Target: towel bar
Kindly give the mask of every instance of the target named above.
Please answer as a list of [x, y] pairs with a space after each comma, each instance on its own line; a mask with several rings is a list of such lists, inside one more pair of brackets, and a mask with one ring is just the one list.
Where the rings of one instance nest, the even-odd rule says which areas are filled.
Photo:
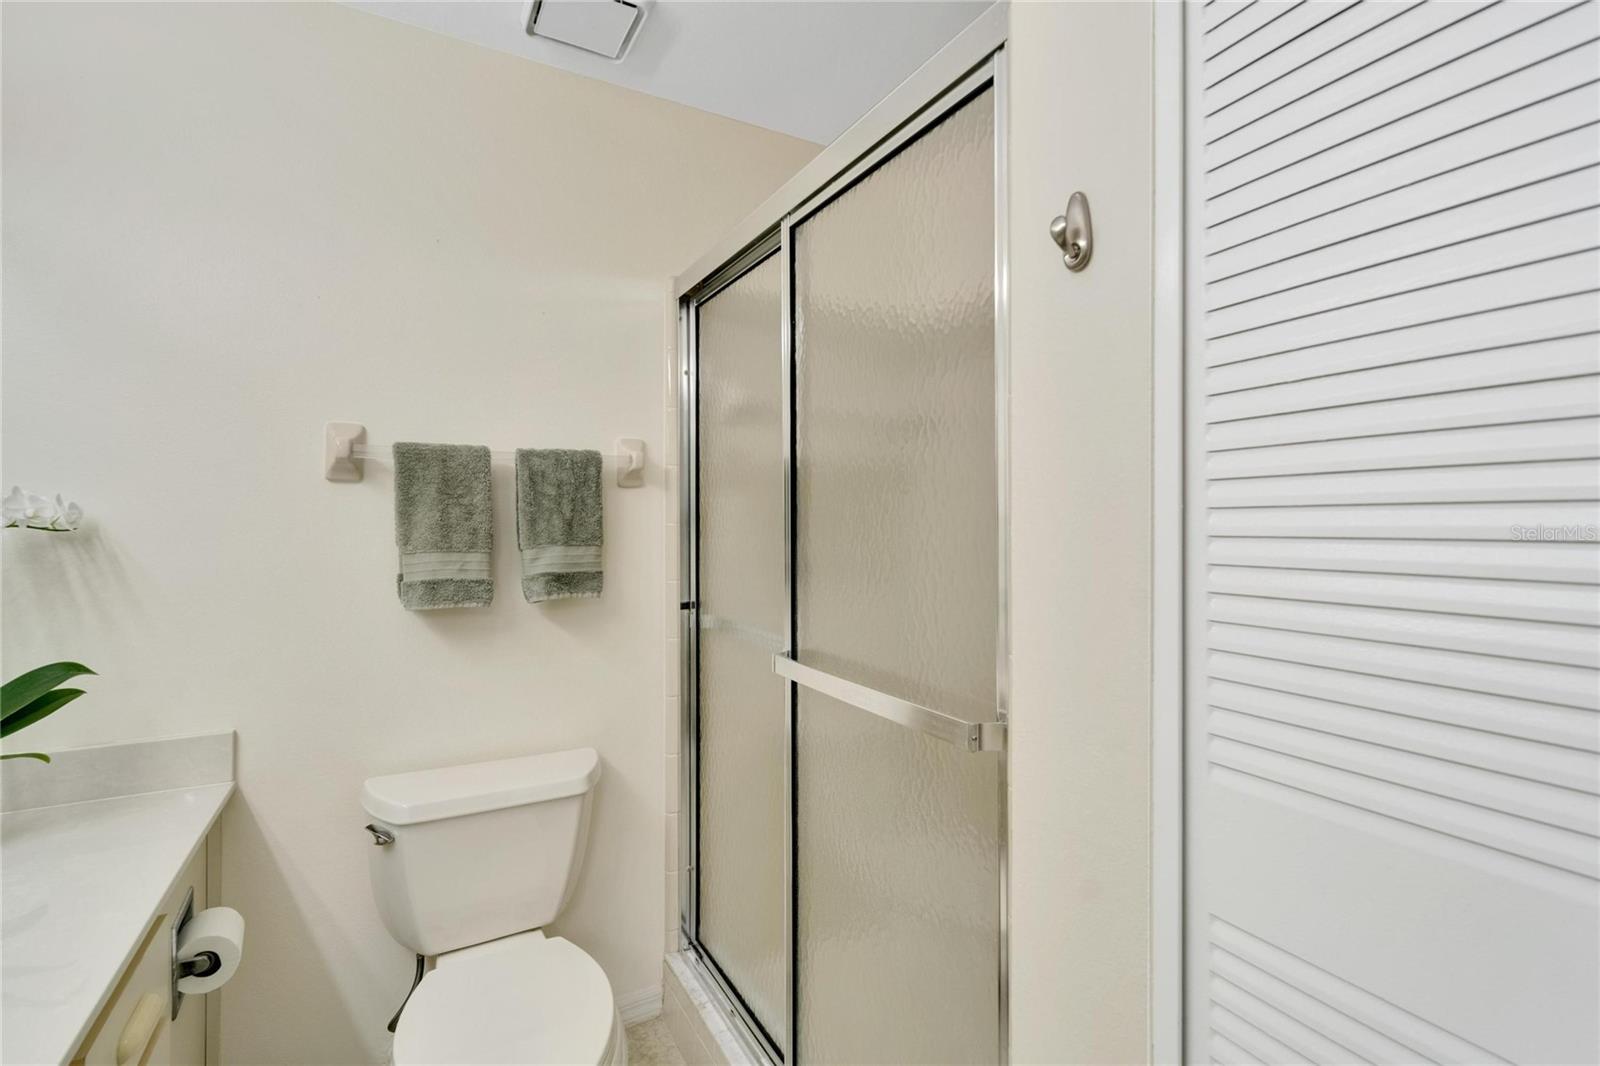
[[[326, 479], [332, 481], [359, 481], [363, 479], [362, 463], [367, 460], [388, 461], [392, 459], [391, 445], [366, 443], [366, 427], [360, 423], [328, 422], [324, 430], [324, 471]], [[641, 438], [620, 438], [615, 441], [613, 452], [601, 454], [614, 468], [618, 487], [637, 487], [643, 484], [643, 473], [646, 463], [646, 444]], [[491, 450], [491, 459], [498, 462], [515, 463], [514, 450]]]

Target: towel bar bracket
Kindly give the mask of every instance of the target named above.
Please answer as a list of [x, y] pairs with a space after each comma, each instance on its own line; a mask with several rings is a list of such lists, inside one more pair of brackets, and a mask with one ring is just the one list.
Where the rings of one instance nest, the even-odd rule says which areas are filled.
[[360, 482], [363, 477], [362, 465], [356, 454], [358, 448], [365, 445], [366, 431], [362, 424], [350, 422], [327, 422], [324, 429], [324, 467], [326, 480], [340, 482]]

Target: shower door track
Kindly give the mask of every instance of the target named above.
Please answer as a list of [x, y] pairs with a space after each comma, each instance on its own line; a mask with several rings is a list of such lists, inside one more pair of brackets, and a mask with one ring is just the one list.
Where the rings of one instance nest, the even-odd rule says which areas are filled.
[[[998, 885], [997, 1062], [1008, 1062], [1008, 786], [1004, 741], [1009, 709], [1009, 365], [1007, 327], [1006, 66], [1007, 10], [1003, 1], [992, 5], [677, 279], [674, 290], [678, 313], [680, 455], [679, 546], [683, 598], [679, 605], [680, 683], [679, 923], [683, 945], [745, 1031], [741, 1035], [773, 1065], [786, 1058], [699, 938], [699, 632], [721, 621], [701, 615], [698, 602], [698, 394], [697, 307], [774, 254], [780, 256], [783, 382], [785, 626], [773, 668], [786, 677], [783, 853], [785, 1002], [782, 1046], [795, 1061], [798, 969], [795, 956], [795, 684], [848, 693], [845, 702], [975, 751], [998, 752]], [[994, 340], [998, 541], [995, 720], [971, 722], [836, 678], [795, 661], [794, 528], [793, 322], [790, 230], [927, 130], [988, 87], [993, 87], [995, 176]], [[770, 644], [777, 635], [744, 633], [739, 626], [735, 635]]]

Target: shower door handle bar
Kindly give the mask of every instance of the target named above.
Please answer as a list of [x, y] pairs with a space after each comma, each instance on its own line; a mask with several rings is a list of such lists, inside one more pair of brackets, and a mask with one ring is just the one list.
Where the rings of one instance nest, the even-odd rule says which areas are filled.
[[928, 734], [971, 752], [1001, 751], [1005, 749], [1006, 724], [999, 721], [975, 722], [953, 716], [847, 680], [806, 665], [783, 655], [773, 657], [773, 671], [790, 681], [911, 729]]

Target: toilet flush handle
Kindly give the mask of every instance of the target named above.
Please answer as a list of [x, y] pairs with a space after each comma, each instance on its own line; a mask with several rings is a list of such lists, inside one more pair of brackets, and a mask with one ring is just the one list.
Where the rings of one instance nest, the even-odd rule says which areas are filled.
[[374, 846], [387, 846], [393, 844], [395, 839], [393, 833], [374, 824], [369, 823], [364, 828], [372, 835]]

